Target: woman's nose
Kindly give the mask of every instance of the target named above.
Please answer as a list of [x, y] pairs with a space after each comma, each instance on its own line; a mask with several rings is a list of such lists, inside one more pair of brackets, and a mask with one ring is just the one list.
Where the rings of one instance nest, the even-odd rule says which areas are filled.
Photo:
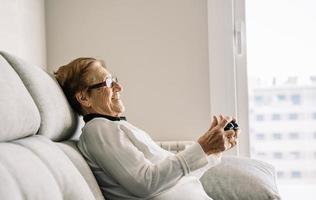
[[116, 82], [113, 82], [113, 90], [117, 92], [124, 90], [123, 89], [122, 85]]

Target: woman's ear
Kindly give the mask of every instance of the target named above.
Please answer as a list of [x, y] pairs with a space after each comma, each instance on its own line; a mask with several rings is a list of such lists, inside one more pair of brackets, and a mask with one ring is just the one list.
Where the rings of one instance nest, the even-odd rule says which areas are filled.
[[85, 94], [83, 93], [85, 92], [79, 91], [81, 92], [77, 92], [75, 95], [75, 96], [77, 100], [80, 104], [82, 108], [87, 108], [91, 107], [91, 105], [90, 98]]

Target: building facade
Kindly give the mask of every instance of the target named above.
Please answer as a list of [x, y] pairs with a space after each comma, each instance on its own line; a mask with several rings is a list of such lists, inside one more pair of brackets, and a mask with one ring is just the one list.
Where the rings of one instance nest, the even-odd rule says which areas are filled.
[[249, 88], [249, 103], [251, 154], [253, 158], [266, 161], [270, 163], [276, 167], [278, 178], [279, 181], [292, 182], [298, 182], [303, 181], [305, 182], [316, 183], [316, 81], [316, 77], [309, 77], [304, 80], [296, 77], [290, 77], [283, 81], [274, 79], [266, 80], [255, 79], [252, 84], [253, 88]]

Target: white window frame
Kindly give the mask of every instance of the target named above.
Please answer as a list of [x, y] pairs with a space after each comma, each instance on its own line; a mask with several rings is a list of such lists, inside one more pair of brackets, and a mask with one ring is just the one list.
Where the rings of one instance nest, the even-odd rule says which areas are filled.
[[228, 154], [246, 156], [250, 157], [248, 114], [248, 97], [247, 80], [246, 57], [245, 16], [245, 0], [207, 0], [208, 20], [208, 36], [209, 58], [209, 74], [211, 114], [216, 115], [220, 114], [236, 116], [239, 124], [242, 130], [242, 133], [239, 138], [239, 145], [235, 148], [229, 151]]

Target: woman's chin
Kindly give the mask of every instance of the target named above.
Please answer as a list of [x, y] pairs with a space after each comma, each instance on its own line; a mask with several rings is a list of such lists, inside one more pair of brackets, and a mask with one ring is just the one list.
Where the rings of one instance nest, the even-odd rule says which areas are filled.
[[116, 105], [115, 106], [113, 110], [117, 113], [118, 113], [119, 116], [122, 115], [122, 114], [125, 110], [125, 108], [123, 104], [121, 103]]

